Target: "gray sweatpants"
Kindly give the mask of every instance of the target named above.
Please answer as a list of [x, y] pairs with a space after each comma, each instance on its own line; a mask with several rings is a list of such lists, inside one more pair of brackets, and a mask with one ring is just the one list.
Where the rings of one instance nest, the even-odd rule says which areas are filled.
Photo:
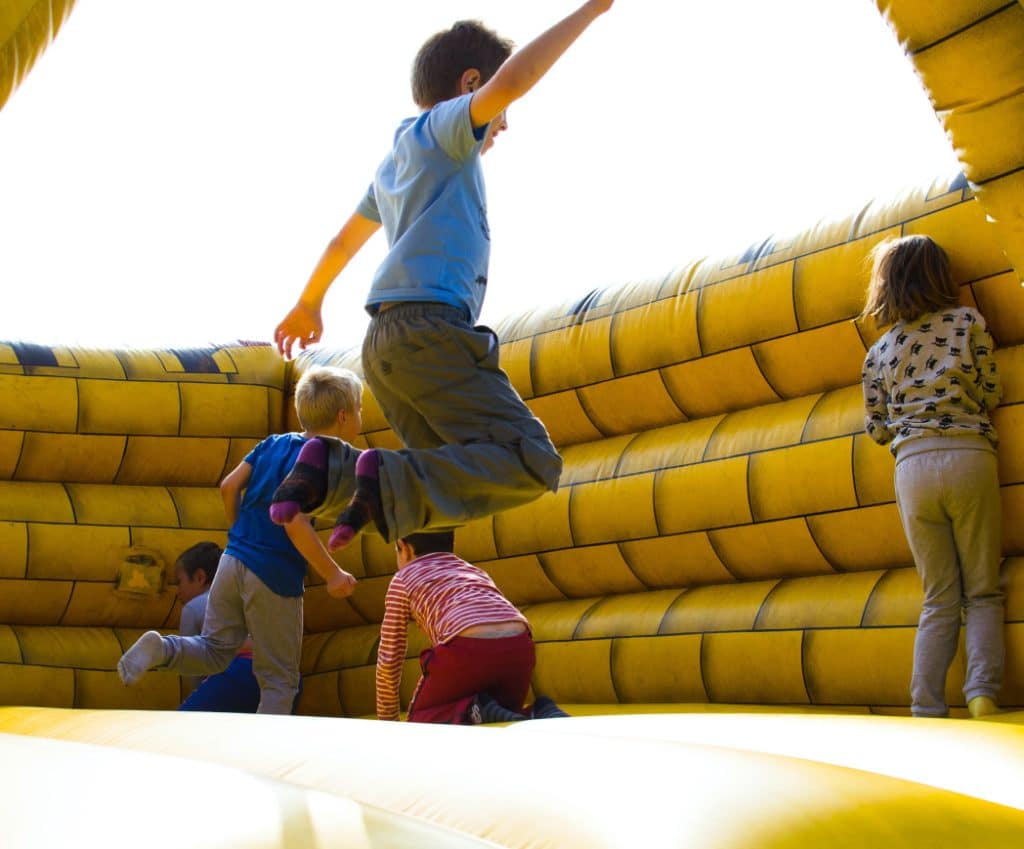
[[290, 714], [298, 691], [303, 627], [303, 597], [284, 597], [272, 591], [238, 559], [226, 553], [221, 558], [210, 590], [202, 634], [197, 636], [164, 636], [164, 645], [170, 647], [170, 660], [162, 668], [186, 675], [209, 675], [221, 672], [229, 666], [248, 634], [253, 641], [253, 671], [260, 687], [259, 713]]
[[[424, 529], [447, 529], [533, 500], [547, 491], [556, 491], [563, 463], [544, 426], [523, 402], [500, 367], [498, 340], [489, 328], [469, 326], [461, 309], [434, 303], [402, 303], [378, 314], [371, 322], [363, 347], [362, 363], [367, 384], [406, 449], [379, 451], [381, 496], [389, 542]], [[346, 505], [353, 489], [340, 470], [353, 462], [333, 443], [329, 456], [329, 481], [343, 484], [330, 492], [317, 514], [337, 514]]]
[[924, 600], [915, 641], [911, 687], [912, 713], [918, 716], [945, 716], [948, 712], [945, 696], [946, 675], [957, 649], [962, 610], [965, 618], [965, 643], [967, 664], [964, 694], [966, 701], [980, 695], [996, 698], [1001, 685], [1004, 656], [1003, 597], [999, 584], [1000, 550], [1000, 501], [996, 455], [983, 437], [959, 436], [913, 440], [899, 447], [894, 477], [899, 510], [916, 566], [923, 583]]

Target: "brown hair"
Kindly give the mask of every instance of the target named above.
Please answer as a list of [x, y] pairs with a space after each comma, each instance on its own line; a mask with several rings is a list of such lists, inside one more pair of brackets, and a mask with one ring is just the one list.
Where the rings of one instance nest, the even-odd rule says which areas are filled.
[[443, 531], [439, 532], [421, 532], [409, 535], [402, 540], [410, 546], [417, 557], [430, 553], [450, 553], [454, 551], [454, 531]]
[[441, 102], [457, 96], [460, 79], [466, 70], [476, 68], [481, 74], [481, 83], [486, 83], [511, 54], [514, 46], [511, 41], [501, 37], [478, 21], [466, 20], [457, 22], [449, 29], [434, 34], [422, 46], [414, 59], [411, 82], [413, 99], [420, 108], [427, 109]]
[[873, 263], [866, 304], [861, 317], [873, 317], [878, 328], [900, 321], [913, 321], [923, 314], [959, 304], [959, 287], [952, 278], [947, 254], [933, 239], [924, 235], [913, 235], [882, 242], [875, 247], [871, 254]]
[[216, 572], [222, 552], [221, 548], [217, 543], [210, 541], [204, 541], [191, 546], [180, 554], [175, 564], [180, 566], [190, 580], [194, 580], [197, 570], [203, 569], [208, 583], [212, 582]]

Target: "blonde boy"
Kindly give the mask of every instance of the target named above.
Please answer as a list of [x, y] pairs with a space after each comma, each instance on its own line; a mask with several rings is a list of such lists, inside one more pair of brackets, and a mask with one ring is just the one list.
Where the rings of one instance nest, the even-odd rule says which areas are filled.
[[282, 527], [271, 521], [268, 511], [273, 493], [295, 461], [302, 446], [313, 436], [334, 437], [352, 465], [358, 452], [347, 443], [360, 432], [362, 383], [354, 373], [341, 368], [313, 367], [304, 374], [296, 386], [295, 405], [303, 433], [272, 434], [257, 445], [219, 485], [230, 527], [227, 547], [222, 555], [209, 595], [203, 632], [197, 636], [163, 636], [155, 631], [146, 632], [120, 659], [117, 670], [126, 686], [135, 682], [149, 669], [169, 670], [184, 675], [207, 675], [219, 673], [229, 665], [249, 633], [253, 643], [253, 669], [261, 690], [259, 713], [290, 714], [299, 684], [299, 666], [303, 626], [302, 598], [307, 561], [326, 582], [328, 594], [339, 599], [353, 593], [356, 579], [334, 563], [304, 515]]

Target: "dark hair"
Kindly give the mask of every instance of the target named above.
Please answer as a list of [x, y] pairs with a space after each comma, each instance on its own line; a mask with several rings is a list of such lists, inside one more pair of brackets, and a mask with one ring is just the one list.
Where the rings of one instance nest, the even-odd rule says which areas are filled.
[[899, 321], [913, 321], [923, 314], [959, 304], [959, 286], [953, 281], [947, 254], [936, 242], [926, 235], [913, 235], [879, 243], [872, 252], [873, 265], [866, 305], [861, 317], [873, 317], [877, 326], [881, 327]]
[[196, 571], [203, 569], [208, 581], [212, 581], [216, 572], [222, 551], [219, 545], [210, 541], [205, 541], [196, 544], [187, 549], [177, 558], [176, 565], [180, 565], [182, 569], [190, 580], [194, 579]]
[[512, 42], [501, 37], [478, 21], [467, 20], [457, 22], [449, 29], [434, 34], [422, 46], [414, 59], [411, 79], [413, 99], [419, 108], [427, 109], [458, 94], [459, 81], [466, 70], [474, 68], [481, 72], [481, 83], [486, 83], [511, 54], [514, 46]]
[[402, 540], [412, 548], [416, 556], [439, 552], [450, 553], [454, 552], [454, 531], [445, 531], [443, 532], [427, 533], [423, 532], [409, 535]]

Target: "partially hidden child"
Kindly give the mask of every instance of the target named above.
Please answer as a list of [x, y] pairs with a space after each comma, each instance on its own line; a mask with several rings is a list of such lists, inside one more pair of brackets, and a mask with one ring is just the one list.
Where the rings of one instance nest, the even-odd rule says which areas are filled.
[[[260, 689], [252, 669], [252, 653], [251, 640], [246, 640], [225, 671], [209, 676], [182, 676], [187, 696], [178, 710], [189, 711], [255, 713], [259, 705]], [[182, 604], [178, 633], [182, 636], [194, 636], [202, 633], [209, 594], [223, 551], [215, 541], [203, 541], [191, 546], [180, 554], [175, 564], [178, 597]]]

